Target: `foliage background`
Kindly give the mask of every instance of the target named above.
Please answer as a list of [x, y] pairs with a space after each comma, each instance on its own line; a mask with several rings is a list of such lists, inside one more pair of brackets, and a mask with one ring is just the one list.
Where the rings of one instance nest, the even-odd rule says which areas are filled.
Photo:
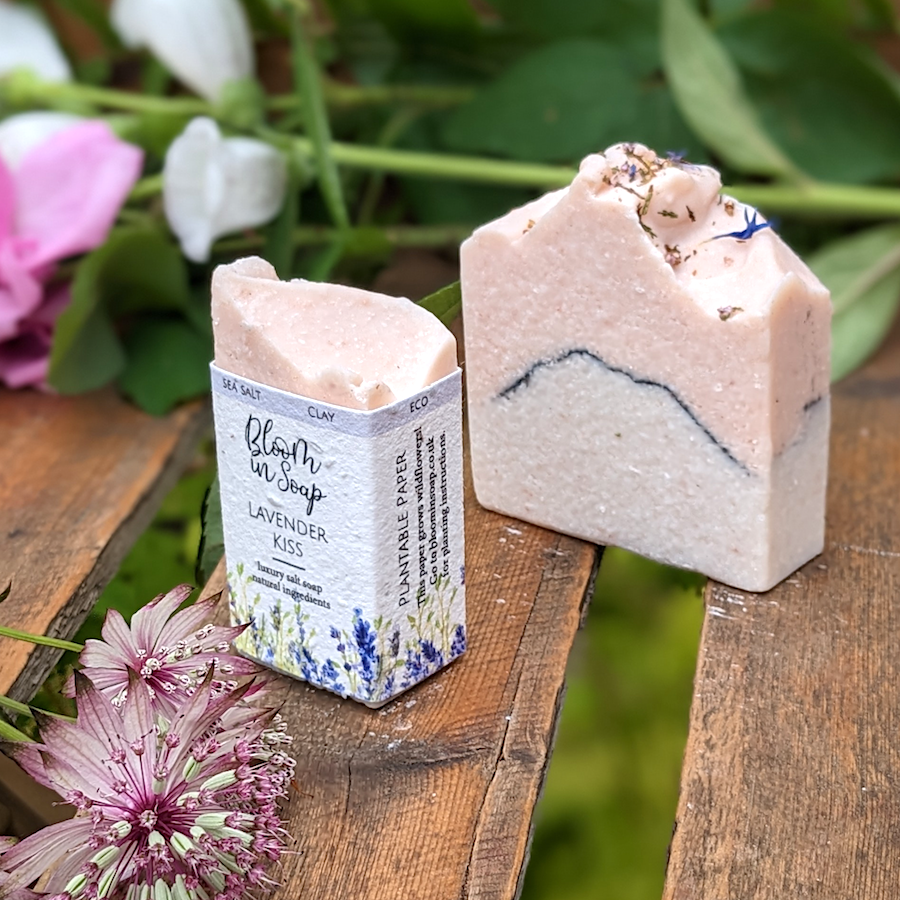
[[[291, 160], [292, 192], [280, 217], [269, 227], [218, 242], [213, 262], [248, 252], [263, 252], [283, 275], [372, 284], [400, 246], [431, 255], [451, 281], [455, 244], [474, 227], [545, 189], [566, 184], [579, 157], [619, 140], [637, 140], [719, 166], [736, 195], [781, 218], [779, 230], [834, 291], [836, 376], [851, 370], [878, 344], [896, 312], [900, 291], [900, 229], [890, 221], [900, 217], [900, 81], [890, 62], [899, 58], [897, 14], [889, 0], [596, 0], [324, 0], [314, 6], [283, 0], [244, 0], [258, 37], [260, 72], [268, 96], [245, 85], [214, 105], [185, 96], [158, 62], [124, 49], [107, 26], [100, 0], [42, 0], [78, 59], [79, 84], [63, 89], [10, 80], [0, 90], [5, 111], [46, 106], [108, 116], [120, 133], [148, 151], [148, 177], [135, 193], [112, 240], [78, 269], [73, 310], [62, 322], [52, 373], [57, 388], [74, 393], [114, 379], [130, 397], [156, 413], [204, 389], [210, 337], [205, 321], [209, 267], [186, 264], [170, 239], [158, 197], [164, 149], [194, 114], [212, 114], [228, 133], [253, 134], [280, 146]], [[560, 735], [541, 806], [524, 897], [647, 900], [660, 895], [673, 816], [702, 608], [698, 580], [616, 551], [607, 552], [589, 618], [573, 655]], [[154, 594], [193, 577], [201, 499], [213, 475], [207, 448], [123, 566], [79, 638], [95, 634], [106, 606], [132, 611]], [[121, 346], [98, 350], [97, 322], [115, 322]], [[163, 357], [167, 378], [151, 377]], [[136, 302], [121, 307], [125, 290]]]

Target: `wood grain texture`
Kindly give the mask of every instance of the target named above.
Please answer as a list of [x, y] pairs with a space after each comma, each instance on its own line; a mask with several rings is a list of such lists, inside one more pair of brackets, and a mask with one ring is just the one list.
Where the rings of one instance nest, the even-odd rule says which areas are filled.
[[[164, 418], [149, 417], [108, 391], [75, 397], [48, 396], [31, 391], [0, 392], [0, 589], [12, 581], [11, 595], [0, 605], [0, 625], [61, 638], [71, 638], [134, 541], [149, 523], [160, 502], [189, 460], [210, 419], [206, 405], [189, 405]], [[29, 700], [61, 652], [1, 638], [0, 691], [20, 700]]]
[[833, 418], [825, 552], [772, 591], [758, 596], [710, 583], [677, 816], [664, 895], [667, 900], [896, 900], [900, 895], [900, 493], [900, 327], [872, 364], [837, 386], [833, 394]]
[[[597, 547], [485, 511], [477, 504], [467, 472], [466, 505], [468, 652], [443, 671], [377, 711], [277, 675], [294, 744], [299, 792], [292, 795], [286, 812], [297, 852], [286, 859], [274, 900], [333, 900], [340, 897], [368, 900], [453, 900], [460, 898], [507, 900], [517, 895], [529, 848], [532, 817], [548, 764], [563, 692], [566, 663], [599, 562]], [[219, 591], [225, 581], [221, 565], [204, 593]]]

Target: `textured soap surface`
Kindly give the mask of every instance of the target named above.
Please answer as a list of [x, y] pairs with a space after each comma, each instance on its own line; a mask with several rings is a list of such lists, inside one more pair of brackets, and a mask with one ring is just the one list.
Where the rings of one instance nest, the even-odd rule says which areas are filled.
[[280, 389], [347, 408], [370, 409], [382, 407], [409, 396], [457, 370], [455, 338], [432, 314], [408, 300], [340, 285], [299, 280], [280, 282], [273, 267], [261, 258], [249, 257], [215, 270], [212, 283], [212, 303], [216, 364], [225, 370]]
[[619, 145], [585, 159], [573, 183], [478, 229], [461, 249], [469, 418], [476, 496], [487, 507], [593, 541], [621, 546], [670, 564], [695, 569], [734, 586], [757, 591], [767, 590], [822, 550], [829, 422], [830, 298], [828, 292], [756, 211], [720, 194], [720, 178], [714, 169], [658, 157], [642, 145]]
[[461, 381], [452, 334], [433, 316], [410, 301], [333, 285], [278, 281], [271, 266], [256, 258], [217, 268], [212, 288], [216, 362], [211, 368], [218, 466], [231, 621], [251, 624], [234, 642], [242, 654], [308, 683], [373, 706], [381, 705], [449, 664], [466, 650]]

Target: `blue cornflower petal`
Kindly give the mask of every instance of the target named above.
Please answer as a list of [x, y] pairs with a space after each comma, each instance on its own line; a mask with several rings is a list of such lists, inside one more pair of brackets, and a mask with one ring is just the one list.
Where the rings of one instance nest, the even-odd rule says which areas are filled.
[[745, 228], [741, 231], [733, 232], [715, 236], [711, 239], [732, 238], [739, 240], [748, 240], [757, 232], [763, 229], [771, 226], [771, 222], [758, 222], [757, 217], [758, 213], [757, 210], [753, 210], [753, 215], [751, 219], [746, 208], [744, 212], [745, 224]]

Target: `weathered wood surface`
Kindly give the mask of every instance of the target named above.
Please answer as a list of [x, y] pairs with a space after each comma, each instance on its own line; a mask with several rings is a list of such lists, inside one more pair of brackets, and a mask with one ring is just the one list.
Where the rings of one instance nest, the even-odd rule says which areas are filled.
[[835, 388], [825, 553], [771, 592], [757, 596], [712, 583], [706, 591], [707, 605], [676, 824], [669, 860], [665, 900], [896, 900], [900, 895], [900, 328], [873, 363]]
[[[298, 792], [292, 795], [286, 812], [297, 852], [286, 859], [274, 900], [336, 900], [454, 900], [471, 897], [510, 900], [516, 895], [528, 854], [532, 817], [549, 760], [564, 687], [566, 663], [596, 571], [598, 548], [480, 509], [467, 472], [466, 505], [468, 651], [445, 670], [376, 711], [286, 678], [280, 678], [297, 763]], [[221, 565], [204, 593], [219, 591], [225, 581]]]
[[[210, 418], [205, 405], [189, 405], [164, 418], [152, 418], [107, 391], [67, 398], [26, 391], [0, 393], [0, 590], [12, 581], [11, 595], [0, 605], [0, 625], [61, 638], [71, 638], [134, 541], [146, 527], [163, 498], [189, 460]], [[59, 651], [4, 639], [0, 659], [0, 692], [28, 701], [59, 655]]]

